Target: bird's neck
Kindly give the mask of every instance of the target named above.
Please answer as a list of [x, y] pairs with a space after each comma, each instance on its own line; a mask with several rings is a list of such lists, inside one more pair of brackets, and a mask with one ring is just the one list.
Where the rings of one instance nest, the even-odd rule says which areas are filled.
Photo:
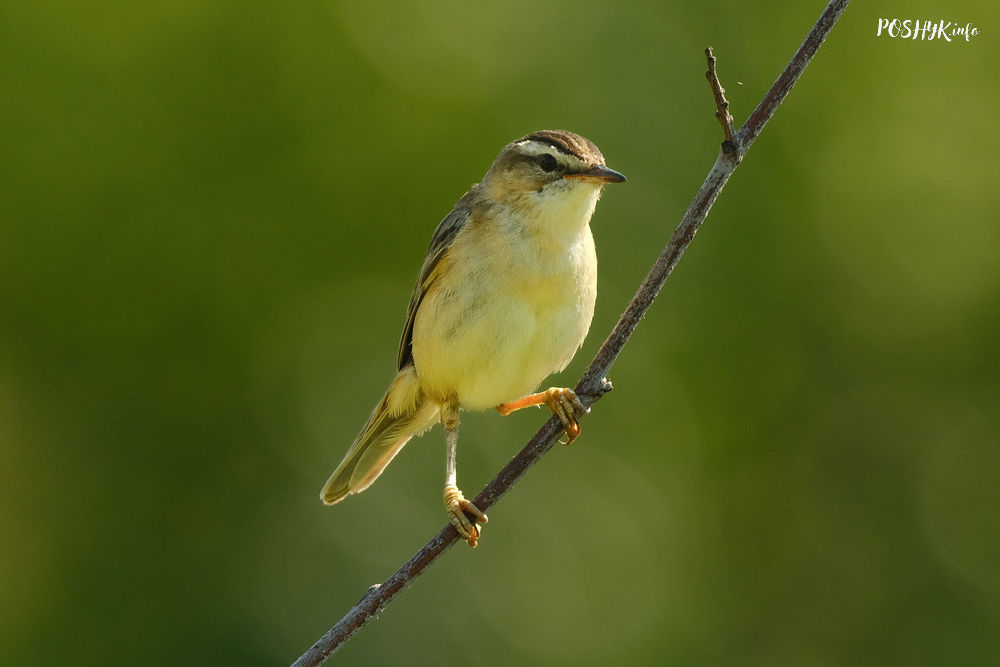
[[546, 237], [557, 243], [571, 243], [578, 239], [587, 229], [601, 192], [601, 187], [588, 184], [567, 183], [565, 187], [549, 186], [540, 192], [536, 191], [521, 193], [507, 198], [499, 203], [501, 211], [512, 219], [522, 232], [539, 237]]

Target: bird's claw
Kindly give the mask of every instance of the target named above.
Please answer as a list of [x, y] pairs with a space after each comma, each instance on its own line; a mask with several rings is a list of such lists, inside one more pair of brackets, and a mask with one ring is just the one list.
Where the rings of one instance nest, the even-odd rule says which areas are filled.
[[[488, 517], [470, 501], [466, 499], [460, 489], [453, 484], [445, 484], [444, 499], [446, 510], [448, 512], [450, 521], [458, 533], [471, 547], [476, 548], [482, 530], [476, 522], [488, 523]], [[469, 519], [470, 514], [475, 521]]]
[[579, 415], [587, 414], [590, 410], [583, 404], [573, 389], [553, 387], [544, 392], [544, 401], [563, 424], [566, 436], [566, 445], [571, 444], [582, 432], [578, 419]]

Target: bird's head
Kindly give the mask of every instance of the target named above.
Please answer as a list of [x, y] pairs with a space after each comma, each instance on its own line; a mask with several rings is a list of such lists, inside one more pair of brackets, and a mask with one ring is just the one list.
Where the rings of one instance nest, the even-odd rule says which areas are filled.
[[507, 145], [498, 156], [478, 187], [489, 203], [512, 210], [524, 221], [555, 233], [560, 229], [575, 230], [587, 225], [604, 185], [626, 181], [625, 176], [606, 166], [601, 152], [593, 142], [577, 134], [563, 130], [544, 130], [530, 134]]

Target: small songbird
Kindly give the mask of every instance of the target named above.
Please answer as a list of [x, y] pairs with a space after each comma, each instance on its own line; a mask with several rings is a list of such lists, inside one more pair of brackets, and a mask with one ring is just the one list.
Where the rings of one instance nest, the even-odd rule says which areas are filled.
[[397, 375], [320, 494], [324, 503], [333, 504], [370, 486], [407, 442], [440, 421], [445, 429], [447, 450], [444, 502], [451, 521], [460, 536], [475, 548], [487, 517], [457, 487], [456, 461], [459, 409], [480, 410], [494, 407], [504, 415], [524, 407], [545, 404], [561, 419], [569, 442], [581, 433], [576, 417], [586, 410], [572, 389], [558, 387], [530, 395], [546, 377], [565, 368], [584, 341], [593, 316], [596, 296], [597, 260], [589, 223], [604, 184], [626, 181], [624, 175], [605, 166], [601, 151], [590, 140], [566, 130], [549, 130], [532, 133], [504, 147], [480, 183], [473, 185], [437, 227], [416, 281], [399, 347]]

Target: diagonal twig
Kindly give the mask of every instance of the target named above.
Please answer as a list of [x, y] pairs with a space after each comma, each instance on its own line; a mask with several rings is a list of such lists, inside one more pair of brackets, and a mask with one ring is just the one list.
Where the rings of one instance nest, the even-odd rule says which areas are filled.
[[[725, 139], [716, 161], [673, 234], [576, 387], [576, 391], [585, 405], [590, 406], [612, 388], [605, 377], [643, 316], [650, 306], [708, 214], [713, 203], [749, 148], [800, 76], [845, 9], [850, 0], [831, 0], [789, 63], [743, 126], [734, 133], [728, 102], [716, 75], [715, 58], [710, 46], [706, 51], [708, 70], [706, 74], [713, 91], [717, 109], [716, 115], [723, 127]], [[372, 586], [351, 610], [294, 663], [291, 667], [312, 667], [321, 663], [390, 602], [459, 538], [450, 523], [382, 584]], [[472, 501], [485, 512], [522, 477], [533, 464], [552, 448], [562, 432], [561, 422], [555, 417], [549, 419], [528, 443]]]

